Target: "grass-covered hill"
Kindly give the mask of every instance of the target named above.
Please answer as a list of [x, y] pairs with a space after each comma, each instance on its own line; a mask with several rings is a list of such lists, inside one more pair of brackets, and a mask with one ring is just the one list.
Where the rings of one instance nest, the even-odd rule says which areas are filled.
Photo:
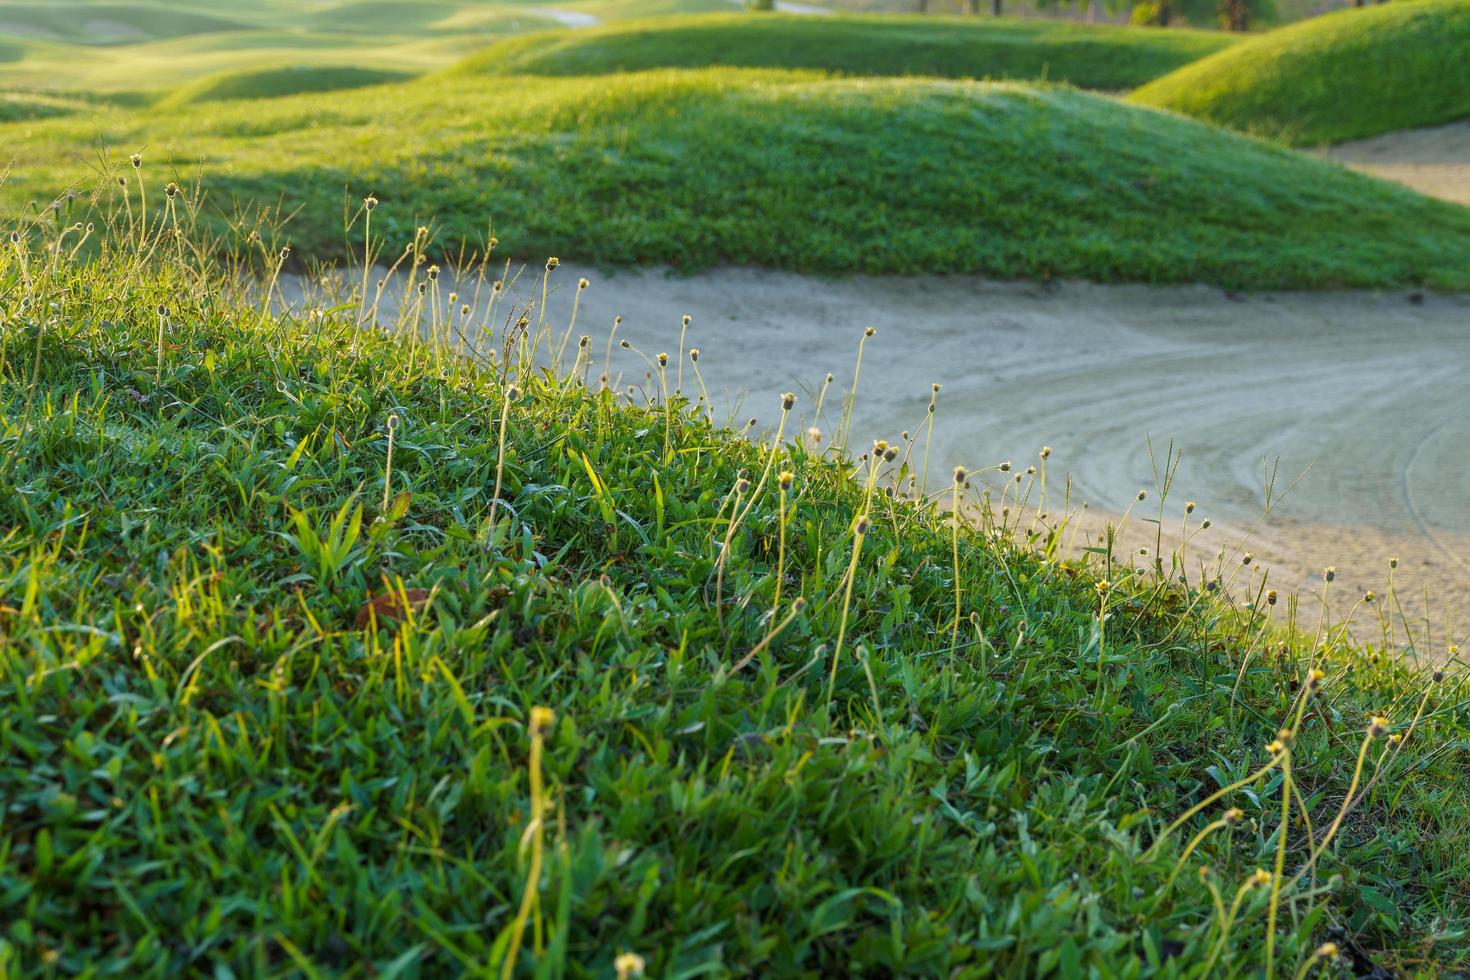
[[362, 88], [405, 79], [412, 76], [404, 72], [344, 65], [317, 65], [248, 69], [209, 76], [175, 90], [159, 103], [160, 107], [172, 109], [191, 103], [249, 99], [275, 98], [288, 95]]
[[776, 14], [756, 16], [734, 13], [615, 23], [587, 30], [523, 35], [493, 44], [457, 67], [456, 72], [507, 75], [580, 75], [665, 68], [718, 66], [805, 69], [860, 76], [931, 76], [979, 79], [1053, 80], [1091, 89], [1127, 90], [1235, 43], [1229, 34], [1182, 30], [1153, 31], [1061, 21], [888, 15], [814, 17]]
[[1445, 123], [1470, 116], [1470, 0], [1401, 0], [1395, 3], [1340, 12], [1272, 31], [1183, 68], [1136, 91], [1131, 98], [1142, 104], [1171, 109], [1222, 125], [1299, 144], [1332, 143], [1402, 129]]
[[[1318, 969], [1453, 972], [1466, 968], [1466, 681], [1458, 669], [1438, 680], [1413, 657], [1349, 649], [1330, 635], [1281, 636], [1286, 606], [1247, 588], [1239, 566], [1211, 570], [1221, 588], [1139, 573], [1124, 558], [1069, 564], [1054, 553], [1061, 529], [1041, 526], [1022, 548], [995, 512], [959, 526], [905, 491], [921, 445], [876, 446], [859, 462], [799, 436], [817, 418], [835, 435], [841, 414], [769, 399], [761, 442], [741, 441], [677, 395], [629, 402], [599, 384], [597, 356], [573, 339], [559, 373], [537, 369], [565, 327], [478, 304], [456, 318], [416, 253], [413, 277], [429, 288], [398, 325], [359, 330], [363, 299], [338, 289], [300, 320], [277, 318], [191, 246], [189, 190], [158, 225], [24, 226], [0, 254], [0, 692], [0, 970], [19, 977], [101, 970], [119, 975], [564, 976], [820, 975], [1301, 976]], [[509, 325], [475, 343], [494, 363], [446, 336], [466, 322]], [[977, 494], [945, 477], [938, 501], [974, 508]], [[1036, 503], [1040, 475], [1019, 474], [1016, 495]], [[655, 393], [672, 385], [649, 355]]]
[[290, 239], [298, 256], [337, 257], [354, 245], [342, 229], [343, 198], [372, 193], [392, 204], [383, 228], [405, 242], [418, 223], [439, 214], [441, 240], [483, 239], [488, 225], [515, 255], [553, 254], [604, 264], [666, 263], [687, 270], [732, 262], [823, 273], [981, 273], [1006, 278], [1079, 277], [1102, 281], [1214, 282], [1243, 287], [1461, 286], [1470, 281], [1470, 211], [1186, 119], [1059, 87], [915, 79], [836, 79], [734, 68], [570, 78], [438, 78], [384, 88], [30, 121], [0, 130], [0, 142], [19, 159], [21, 176], [0, 192], [0, 205], [43, 207], [65, 189], [93, 185], [93, 162], [80, 159], [77, 146], [145, 147], [149, 165], [178, 167], [181, 182], [203, 163], [213, 175], [215, 206], [230, 211], [291, 202]]
[[193, 5], [140, 2], [85, 2], [81, 0], [49, 0], [45, 2], [11, 2], [0, 5], [0, 34], [68, 41], [88, 45], [114, 45], [239, 29], [245, 24], [230, 16], [228, 5], [212, 10]]

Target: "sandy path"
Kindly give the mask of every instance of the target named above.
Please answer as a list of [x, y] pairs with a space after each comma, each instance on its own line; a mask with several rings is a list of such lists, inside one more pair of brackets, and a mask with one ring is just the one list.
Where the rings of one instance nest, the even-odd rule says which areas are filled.
[[1322, 154], [1328, 158], [1379, 177], [1400, 182], [1422, 193], [1465, 204], [1470, 204], [1470, 119], [1445, 126], [1397, 132], [1327, 148]]
[[[1274, 294], [1232, 299], [1214, 288], [997, 283], [964, 277], [822, 280], [771, 271], [726, 269], [687, 278], [646, 271], [609, 274], [562, 265], [547, 307], [552, 323], [565, 324], [579, 275], [593, 281], [582, 297], [576, 332], [592, 334], [599, 363], [614, 315], [626, 318], [619, 334], [649, 355], [677, 349], [681, 313], [694, 316], [688, 343], [701, 349], [700, 367], [718, 412], [774, 423], [779, 391], [798, 391], [803, 424], [834, 432], [863, 326], [878, 327], [867, 346], [855, 410], [853, 447], [921, 428], [932, 383], [942, 383], [931, 461], [930, 485], [941, 485], [958, 462], [975, 469], [1010, 459], [1022, 470], [1048, 444], [1053, 489], [1070, 476], [1074, 501], [1089, 501], [1092, 514], [1121, 512], [1141, 488], [1150, 491], [1152, 516], [1155, 485], [1146, 439], [1161, 458], [1171, 442], [1184, 453], [1167, 507], [1167, 526], [1176, 527], [1187, 499], [1218, 525], [1190, 544], [1191, 560], [1237, 544], [1263, 511], [1263, 467], [1278, 459], [1277, 494], [1303, 475], [1247, 546], [1283, 592], [1316, 590], [1325, 564], [1339, 568], [1338, 597], [1384, 588], [1388, 557], [1397, 555], [1400, 598], [1411, 618], [1433, 617], [1438, 637], [1449, 614], [1457, 638], [1470, 620], [1470, 297], [1400, 293]], [[613, 371], [624, 383], [643, 382], [647, 367], [629, 352], [614, 350]], [[837, 375], [820, 420], [811, 418], [817, 390], [828, 371]], [[539, 270], [512, 287], [519, 297], [539, 299]]]

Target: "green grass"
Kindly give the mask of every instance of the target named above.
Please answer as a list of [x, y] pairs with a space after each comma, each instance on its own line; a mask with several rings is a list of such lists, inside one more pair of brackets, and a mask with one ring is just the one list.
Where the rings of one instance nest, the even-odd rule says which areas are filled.
[[123, 44], [236, 29], [242, 26], [238, 21], [180, 6], [168, 7], [159, 4], [133, 3], [60, 2], [46, 3], [7, 3], [0, 6], [0, 34], [14, 34], [74, 42], [80, 44]]
[[413, 77], [407, 73], [351, 66], [287, 66], [224, 73], [207, 77], [173, 92], [160, 105], [175, 108], [192, 103], [245, 99], [276, 98], [288, 95], [362, 88]]
[[735, 13], [616, 23], [581, 31], [526, 35], [498, 42], [459, 66], [457, 72], [506, 75], [570, 75], [713, 66], [808, 69], [858, 76], [926, 75], [978, 79], [1049, 79], [1091, 89], [1118, 90], [1131, 88], [1235, 43], [1230, 35], [1192, 31], [1155, 31], [1064, 22], [883, 15], [821, 17]]
[[[624, 950], [646, 957], [649, 975], [1249, 975], [1262, 968], [1273, 887], [1243, 888], [1236, 918], [1216, 914], [1211, 887], [1229, 902], [1256, 868], [1300, 869], [1348, 797], [1359, 799], [1311, 876], [1279, 889], [1274, 975], [1289, 976], [1332, 934], [1363, 964], [1447, 974], [1466, 968], [1466, 679], [1459, 670], [1435, 686], [1415, 659], [1276, 635], [1280, 608], [1245, 609], [1175, 580], [1058, 560], [1051, 531], [1020, 547], [991, 519], [955, 530], [938, 509], [886, 493], [903, 479], [785, 439], [753, 445], [715, 427], [684, 401], [629, 404], [596, 384], [597, 366], [543, 373], [534, 354], [563, 329], [530, 313], [527, 339], [483, 338], [501, 367], [463, 360], [438, 343], [437, 292], [396, 328], [361, 332], [346, 288], [312, 301], [329, 312], [298, 322], [267, 316], [166, 221], [146, 234], [128, 222], [93, 234], [78, 263], [43, 221], [0, 254], [0, 701], [0, 968], [15, 976], [74, 974], [91, 967], [123, 975], [495, 976], [513, 948], [523, 976], [607, 977]], [[1160, 843], [1162, 829], [1196, 802], [1266, 764], [1265, 746], [1305, 702], [1284, 783], [1282, 759]], [[363, 603], [389, 588], [416, 601], [413, 616], [354, 626]], [[1354, 794], [1353, 769], [1370, 711], [1389, 715], [1402, 755], [1380, 733]], [[1243, 817], [1181, 859], [1185, 842], [1230, 806]], [[1327, 674], [1309, 703], [1297, 699], [1311, 663]], [[555, 722], [531, 731], [534, 707], [552, 708]], [[1281, 835], [1283, 793], [1300, 791]], [[813, 418], [799, 403], [787, 434]]]
[[1176, 71], [1134, 92], [1137, 103], [1174, 110], [1223, 125], [1301, 145], [1341, 142], [1396, 130], [1447, 123], [1470, 115], [1470, 0], [1404, 0], [1390, 4], [1337, 13], [1276, 30]]
[[443, 240], [479, 239], [488, 222], [515, 255], [553, 254], [608, 265], [664, 263], [686, 270], [735, 263], [831, 274], [981, 273], [1004, 278], [1078, 277], [1100, 281], [1207, 282], [1254, 288], [1470, 284], [1470, 211], [1189, 120], [1062, 88], [928, 80], [835, 80], [732, 68], [562, 79], [440, 79], [332, 94], [26, 122], [0, 134], [15, 147], [21, 176], [0, 192], [0, 205], [13, 211], [93, 181], [92, 164], [78, 159], [77, 146], [147, 147], [149, 161], [191, 174], [205, 160], [219, 209], [285, 202], [298, 213], [288, 232], [299, 256], [341, 256], [343, 197], [374, 193], [392, 205], [383, 229], [406, 241], [417, 223], [440, 214]]

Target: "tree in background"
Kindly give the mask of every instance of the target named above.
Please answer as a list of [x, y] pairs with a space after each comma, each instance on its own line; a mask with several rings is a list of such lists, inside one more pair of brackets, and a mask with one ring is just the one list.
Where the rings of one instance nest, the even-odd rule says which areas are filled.
[[1133, 7], [1130, 22], [1137, 25], [1168, 27], [1172, 21], [1182, 18], [1190, 23], [1203, 26], [1213, 20], [1223, 29], [1240, 32], [1277, 19], [1278, 14], [1272, 0], [1144, 0]]

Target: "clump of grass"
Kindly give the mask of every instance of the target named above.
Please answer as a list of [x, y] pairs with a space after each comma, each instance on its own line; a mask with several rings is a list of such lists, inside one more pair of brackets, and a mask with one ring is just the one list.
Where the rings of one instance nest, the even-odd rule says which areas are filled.
[[[1462, 669], [1434, 680], [1412, 661], [1279, 631], [1232, 691], [1241, 656], [1259, 642], [1264, 618], [1225, 595], [1115, 562], [1103, 610], [1096, 586], [1105, 562], [1057, 558], [1052, 522], [1032, 548], [1019, 515], [1040, 475], [1005, 471], [1014, 513], [956, 523], [950, 512], [977, 506], [967, 480], [933, 499], [886, 492], [899, 447], [880, 443], [856, 463], [807, 438], [742, 440], [676, 391], [640, 399], [549, 371], [529, 355], [539, 311], [517, 308], [450, 345], [416, 316], [359, 327], [360, 287], [298, 322], [259, 302], [282, 244], [268, 231], [226, 267], [216, 246], [175, 250], [106, 213], [94, 246], [69, 262], [41, 224], [0, 256], [0, 472], [13, 492], [0, 495], [0, 799], [0, 963], [13, 973], [78, 972], [104, 960], [128, 975], [305, 973], [531, 975], [758, 971], [764, 975], [951, 974], [983, 963], [999, 974], [1167, 969], [1197, 975], [1315, 969], [1337, 941], [1390, 969], [1464, 970], [1467, 954], [1447, 936], [1464, 923], [1468, 798], [1454, 747], [1466, 738]], [[396, 490], [386, 519], [363, 524], [360, 494]], [[458, 281], [475, 323], [498, 292]], [[1101, 610], [1107, 618], [1106, 671], [1086, 654]], [[171, 312], [160, 372], [154, 318], [163, 296]], [[381, 437], [388, 416], [402, 418], [390, 473]], [[1414, 719], [1399, 731], [1362, 720], [1378, 715]], [[704, 588], [723, 566], [725, 597]], [[753, 492], [768, 471], [779, 492]]]

